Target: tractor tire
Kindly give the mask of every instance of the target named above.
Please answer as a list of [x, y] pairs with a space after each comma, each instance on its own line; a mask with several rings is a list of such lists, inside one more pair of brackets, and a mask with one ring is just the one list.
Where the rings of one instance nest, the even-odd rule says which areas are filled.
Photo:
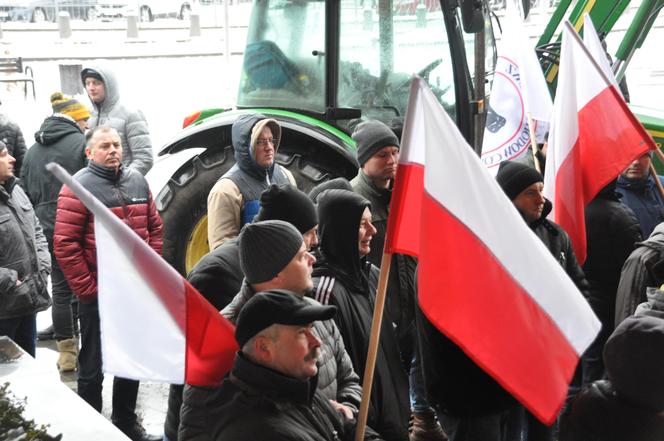
[[[235, 164], [234, 151], [231, 145], [223, 148], [209, 149], [197, 156], [183, 169], [169, 180], [170, 197], [164, 207], [158, 206], [164, 225], [163, 248], [162, 256], [181, 274], [185, 277], [201, 258], [210, 251], [207, 239], [207, 198], [211, 189], [218, 179]], [[336, 176], [330, 171], [326, 171], [320, 165], [314, 164], [304, 156], [295, 152], [278, 152], [276, 161], [292, 173], [300, 190], [307, 192], [319, 183]]]

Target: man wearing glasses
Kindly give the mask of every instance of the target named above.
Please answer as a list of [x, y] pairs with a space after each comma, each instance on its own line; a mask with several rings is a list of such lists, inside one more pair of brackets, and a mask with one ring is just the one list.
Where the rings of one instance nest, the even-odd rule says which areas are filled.
[[242, 226], [252, 221], [260, 206], [260, 194], [272, 184], [282, 185], [287, 184], [296, 185], [294, 178], [288, 170], [274, 162], [281, 135], [281, 128], [276, 120], [268, 118], [264, 115], [256, 113], [241, 116], [232, 125], [232, 142], [235, 152], [236, 164], [215, 183], [208, 196], [208, 241], [211, 250], [215, 249], [225, 241], [237, 236]]

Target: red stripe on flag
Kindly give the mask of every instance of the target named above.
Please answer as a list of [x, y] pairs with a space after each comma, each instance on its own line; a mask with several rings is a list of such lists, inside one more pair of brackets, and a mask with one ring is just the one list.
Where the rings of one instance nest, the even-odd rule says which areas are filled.
[[419, 274], [419, 302], [429, 321], [458, 345], [483, 369], [545, 422], [553, 422], [565, 399], [569, 383], [578, 361], [578, 355], [553, 321], [514, 279], [480, 239], [454, 216], [426, 193], [422, 200], [423, 218]]
[[604, 186], [614, 179], [634, 160], [650, 149], [654, 149], [654, 143], [639, 121], [633, 115], [622, 98], [614, 87], [608, 87], [587, 103], [578, 113], [578, 139], [556, 173], [556, 188], [554, 204], [556, 221], [570, 236], [577, 259], [581, 264], [586, 260], [586, 235], [584, 213], [584, 208]]
[[418, 256], [420, 248], [420, 224], [422, 200], [424, 188], [424, 166], [420, 164], [399, 163], [390, 205], [385, 247], [385, 252], [393, 254], [398, 253]]
[[186, 281], [184, 281], [187, 308], [186, 329], [185, 383], [197, 386], [214, 386], [220, 384], [223, 377], [231, 369], [235, 354], [239, 349], [235, 339], [233, 325], [225, 318]]

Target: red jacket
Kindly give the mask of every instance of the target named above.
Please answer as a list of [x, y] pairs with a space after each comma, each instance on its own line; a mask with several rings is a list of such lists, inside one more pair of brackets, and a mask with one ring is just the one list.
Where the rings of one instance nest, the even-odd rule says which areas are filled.
[[[114, 170], [90, 162], [87, 168], [81, 170], [73, 177], [121, 219], [158, 253], [161, 254], [163, 230], [162, 222], [157, 210], [146, 180], [138, 172], [123, 168], [116, 174]], [[97, 274], [96, 251], [93, 216], [67, 186], [63, 186], [58, 197], [54, 236], [54, 253], [62, 271], [72, 290], [82, 303], [90, 303], [96, 300], [97, 292]]]

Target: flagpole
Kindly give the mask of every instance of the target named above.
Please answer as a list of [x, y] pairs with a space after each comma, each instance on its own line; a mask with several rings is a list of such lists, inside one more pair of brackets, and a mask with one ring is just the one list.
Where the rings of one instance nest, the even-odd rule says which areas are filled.
[[536, 136], [535, 129], [533, 122], [532, 114], [529, 112], [527, 112], [527, 122], [528, 122], [531, 141], [531, 150], [534, 162], [534, 166], [537, 171], [541, 173], [541, 168], [537, 157], [537, 153], [538, 149]]
[[384, 251], [381, 262], [381, 266], [372, 321], [368, 352], [365, 367], [362, 386], [362, 399], [359, 412], [355, 441], [363, 441], [367, 422], [374, 372], [376, 361], [386, 295], [387, 284], [392, 258], [392, 254]]

